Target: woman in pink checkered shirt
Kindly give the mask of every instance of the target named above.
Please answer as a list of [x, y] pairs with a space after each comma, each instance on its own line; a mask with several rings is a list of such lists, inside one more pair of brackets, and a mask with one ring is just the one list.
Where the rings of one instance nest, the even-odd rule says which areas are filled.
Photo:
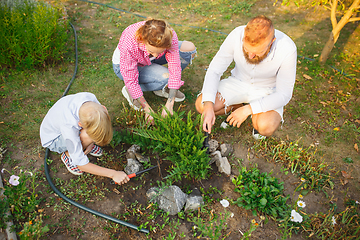
[[[114, 71], [119, 78], [124, 81], [125, 85], [122, 89], [122, 93], [134, 110], [144, 109], [147, 121], [153, 124], [153, 119], [149, 114], [152, 110], [143, 95], [143, 91], [152, 91], [158, 96], [164, 97], [168, 99], [162, 112], [162, 117], [167, 115], [165, 108], [172, 114], [173, 110], [174, 102], [179, 102], [185, 100], [185, 95], [178, 89], [185, 83], [181, 79], [181, 71], [189, 64], [196, 54], [196, 47], [192, 42], [186, 41], [179, 41], [175, 31], [163, 20], [150, 19], [145, 21], [139, 22], [131, 25], [126, 28], [121, 35], [119, 43], [114, 52], [112, 59]], [[168, 67], [162, 66], [168, 63]]]

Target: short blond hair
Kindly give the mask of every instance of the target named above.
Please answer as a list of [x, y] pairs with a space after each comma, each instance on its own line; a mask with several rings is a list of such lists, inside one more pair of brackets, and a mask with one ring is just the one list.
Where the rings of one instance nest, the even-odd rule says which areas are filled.
[[260, 16], [255, 17], [249, 21], [245, 28], [244, 39], [244, 41], [252, 46], [254, 46], [265, 41], [269, 38], [273, 38], [274, 36], [274, 31], [275, 31], [271, 20], [263, 15], [258, 15]]
[[80, 121], [82, 126], [86, 131], [88, 135], [97, 145], [102, 146], [109, 144], [112, 139], [113, 135], [113, 131], [110, 117], [106, 109], [101, 105], [95, 102], [86, 102], [80, 107], [79, 114]]
[[138, 42], [146, 43], [154, 47], [160, 48], [164, 48], [168, 49], [171, 48], [172, 44], [172, 39], [173, 35], [172, 30], [168, 23], [167, 22], [163, 20], [153, 19], [149, 19], [135, 32], [135, 37]]

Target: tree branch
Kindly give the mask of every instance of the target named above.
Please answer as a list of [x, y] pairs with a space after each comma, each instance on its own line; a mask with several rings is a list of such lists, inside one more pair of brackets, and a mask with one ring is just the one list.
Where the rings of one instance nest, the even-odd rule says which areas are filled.
[[360, 21], [360, 17], [355, 17], [357, 18], [350, 18], [349, 21], [350, 22]]
[[335, 29], [337, 24], [336, 13], [336, 11], [338, 0], [333, 0], [332, 4], [331, 5], [331, 15], [330, 19], [331, 17], [332, 28]]

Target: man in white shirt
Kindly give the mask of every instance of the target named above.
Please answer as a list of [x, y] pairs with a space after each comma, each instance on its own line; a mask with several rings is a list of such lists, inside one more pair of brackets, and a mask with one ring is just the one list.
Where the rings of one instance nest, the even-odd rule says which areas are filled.
[[[205, 76], [202, 92], [197, 99], [195, 104], [197, 111], [203, 115], [203, 130], [210, 133], [215, 120], [215, 115], [222, 115], [232, 112], [226, 119], [230, 125], [238, 127], [251, 115], [254, 129], [252, 134], [256, 138], [260, 138], [264, 136], [271, 136], [279, 126], [283, 118], [283, 107], [291, 100], [296, 74], [296, 67], [297, 55], [296, 46], [292, 40], [286, 35], [280, 31], [274, 29], [271, 20], [264, 16], [258, 16], [250, 20], [246, 26], [240, 26], [234, 29], [228, 36], [211, 62]], [[233, 61], [235, 62], [235, 68], [231, 70], [231, 77], [219, 81], [222, 75]]]

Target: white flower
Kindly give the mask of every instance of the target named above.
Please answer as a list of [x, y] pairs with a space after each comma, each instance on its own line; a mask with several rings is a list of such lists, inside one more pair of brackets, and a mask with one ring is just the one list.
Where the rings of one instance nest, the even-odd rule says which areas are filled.
[[356, 204], [360, 204], [360, 202], [356, 200], [355, 204], [356, 202]]
[[301, 200], [297, 201], [297, 203], [298, 207], [305, 208], [306, 206], [305, 202]]
[[234, 217], [234, 213], [231, 213], [230, 216], [232, 219]]
[[301, 223], [303, 221], [303, 217], [298, 213], [294, 210], [291, 211], [291, 216], [290, 220], [293, 222], [296, 222]]
[[13, 186], [17, 186], [19, 183], [19, 181], [18, 181], [20, 177], [19, 177], [15, 175], [11, 175], [10, 180], [9, 178], [9, 183], [13, 185]]
[[224, 121], [223, 121], [220, 126], [221, 128], [226, 129], [229, 125]]
[[3, 168], [1, 171], [1, 173], [5, 173], [3, 172], [7, 169]]
[[225, 208], [229, 206], [229, 201], [225, 199], [221, 200], [220, 203], [221, 203], [224, 208], [225, 206]]
[[332, 224], [335, 225], [336, 223], [335, 216], [332, 216]]

